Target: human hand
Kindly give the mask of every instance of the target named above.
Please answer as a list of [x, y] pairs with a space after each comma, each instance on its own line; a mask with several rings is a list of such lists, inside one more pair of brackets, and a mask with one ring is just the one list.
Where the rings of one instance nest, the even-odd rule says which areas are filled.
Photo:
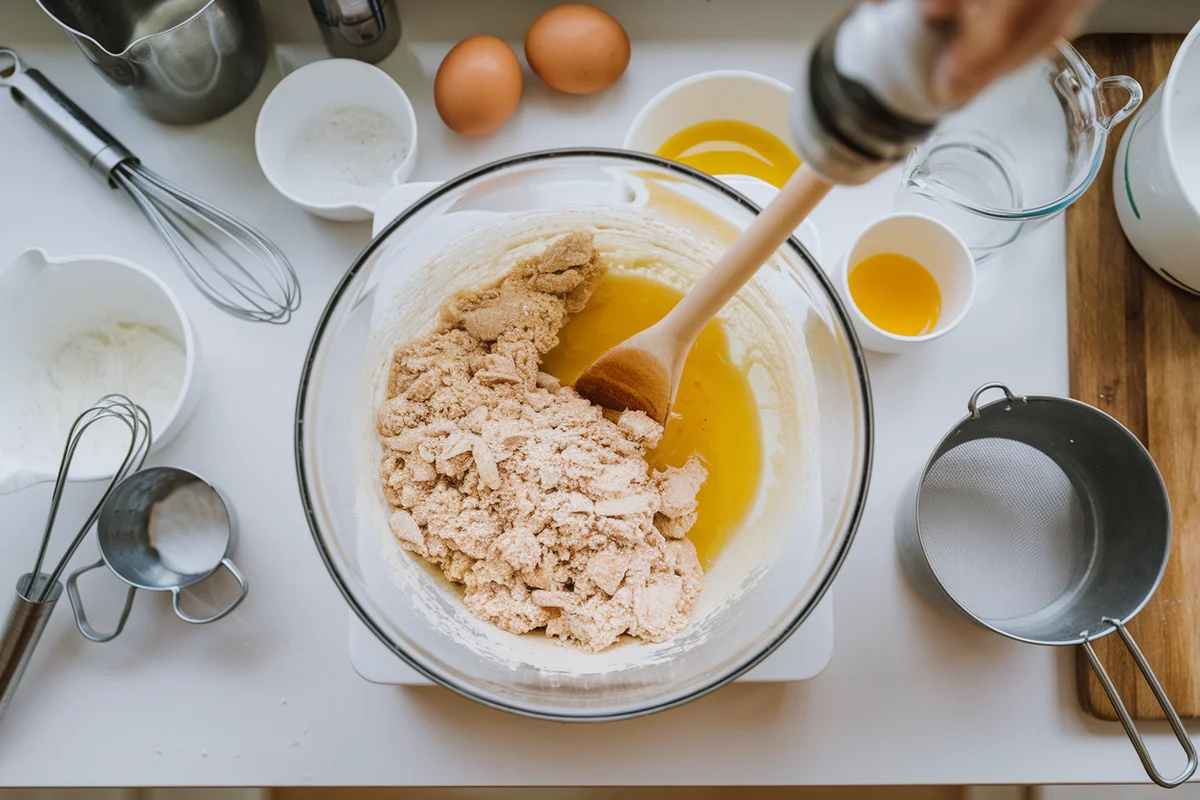
[[920, 0], [922, 14], [928, 21], [948, 24], [952, 31], [947, 49], [940, 57], [933, 72], [933, 92], [940, 102], [953, 106], [964, 104], [994, 80], [1030, 61], [1052, 46], [1061, 37], [1067, 37], [1076, 33], [1096, 0]]

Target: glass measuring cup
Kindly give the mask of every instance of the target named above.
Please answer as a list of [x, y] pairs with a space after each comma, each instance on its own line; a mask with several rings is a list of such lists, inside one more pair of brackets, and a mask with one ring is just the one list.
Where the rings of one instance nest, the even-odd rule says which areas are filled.
[[965, 239], [977, 261], [985, 260], [1035, 226], [1059, 214], [1085, 192], [1099, 172], [1109, 131], [1137, 108], [1142, 98], [1142, 87], [1128, 75], [1098, 78], [1090, 66], [1072, 46], [1062, 41], [1054, 52], [995, 84], [962, 109], [944, 118], [932, 136], [910, 154], [903, 171], [904, 196], [899, 205], [943, 219]]

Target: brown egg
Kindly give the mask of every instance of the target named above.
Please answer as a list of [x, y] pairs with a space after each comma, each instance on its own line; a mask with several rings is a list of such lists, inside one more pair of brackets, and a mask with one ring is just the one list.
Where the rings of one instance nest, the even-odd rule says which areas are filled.
[[493, 36], [474, 36], [460, 42], [446, 55], [437, 72], [434, 85], [434, 99], [438, 113], [449, 128], [460, 134], [471, 136], [487, 135], [502, 127], [513, 115], [518, 105], [522, 90], [522, 70], [517, 56], [505, 42]]
[[533, 71], [552, 88], [571, 94], [590, 94], [607, 88], [623, 74], [630, 60], [630, 41], [624, 29], [612, 16], [592, 6], [582, 3], [569, 3], [550, 9], [537, 18], [528, 30], [525, 40], [525, 55]]

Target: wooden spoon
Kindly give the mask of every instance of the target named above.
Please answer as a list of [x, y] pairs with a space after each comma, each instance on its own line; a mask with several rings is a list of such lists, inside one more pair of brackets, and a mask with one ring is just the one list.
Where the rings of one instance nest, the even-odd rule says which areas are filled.
[[668, 419], [687, 356], [695, 340], [706, 325], [787, 239], [831, 188], [831, 184], [803, 164], [785, 184], [777, 195], [699, 282], [663, 319], [608, 351], [582, 373], [575, 383], [576, 391], [590, 401], [613, 410], [641, 410], [664, 426]]

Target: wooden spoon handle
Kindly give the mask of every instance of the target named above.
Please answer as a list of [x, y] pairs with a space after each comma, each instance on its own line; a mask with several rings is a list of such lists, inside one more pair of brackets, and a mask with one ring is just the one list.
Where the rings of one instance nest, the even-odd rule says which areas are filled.
[[833, 186], [806, 165], [802, 165], [784, 185], [780, 191], [702, 279], [688, 292], [662, 322], [672, 328], [679, 341], [691, 343], [703, 328], [789, 237]]

